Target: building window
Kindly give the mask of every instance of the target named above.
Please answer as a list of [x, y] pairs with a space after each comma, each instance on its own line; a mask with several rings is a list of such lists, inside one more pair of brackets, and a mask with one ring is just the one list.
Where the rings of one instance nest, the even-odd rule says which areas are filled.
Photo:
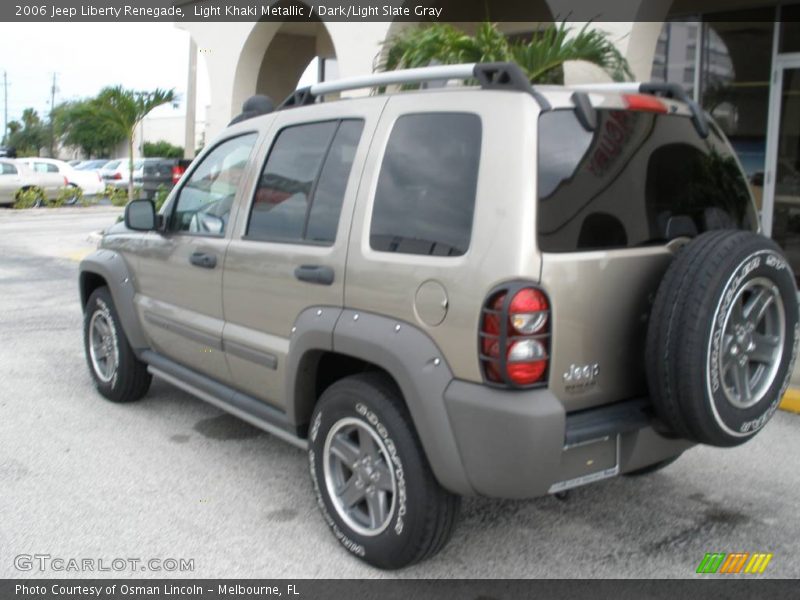
[[651, 79], [658, 81], [677, 83], [683, 86], [691, 97], [694, 93], [696, 65], [697, 42], [699, 23], [695, 21], [671, 21], [664, 23], [657, 44], [651, 74]]
[[703, 108], [709, 112], [727, 136], [735, 149], [750, 182], [758, 207], [761, 208], [764, 176], [772, 51], [774, 8], [769, 8], [708, 15], [704, 19], [700, 100]]

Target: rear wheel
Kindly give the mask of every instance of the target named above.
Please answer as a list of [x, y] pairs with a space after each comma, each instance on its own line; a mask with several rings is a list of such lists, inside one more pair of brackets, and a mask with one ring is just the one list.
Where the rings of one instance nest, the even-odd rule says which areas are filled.
[[107, 287], [99, 287], [91, 295], [84, 310], [84, 340], [86, 359], [96, 388], [105, 397], [114, 402], [128, 402], [137, 400], [146, 394], [151, 382], [151, 376], [145, 364], [137, 359], [125, 336], [110, 293]]
[[68, 186], [73, 193], [69, 196], [67, 198], [65, 202], [66, 205], [74, 205], [79, 202], [83, 195], [81, 188], [74, 184], [70, 184]]
[[459, 498], [443, 489], [434, 478], [399, 392], [392, 382], [380, 374], [364, 374], [345, 378], [331, 385], [322, 395], [312, 417], [309, 448], [309, 466], [320, 509], [338, 541], [349, 551], [373, 566], [386, 569], [398, 569], [425, 559], [437, 553], [449, 540], [458, 511]]

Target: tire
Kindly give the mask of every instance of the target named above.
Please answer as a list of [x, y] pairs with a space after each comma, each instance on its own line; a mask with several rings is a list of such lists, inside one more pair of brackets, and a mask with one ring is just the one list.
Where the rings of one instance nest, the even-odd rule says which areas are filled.
[[151, 376], [145, 364], [137, 359], [125, 335], [110, 293], [107, 287], [103, 286], [96, 289], [91, 295], [84, 310], [84, 348], [89, 370], [96, 388], [104, 397], [113, 402], [122, 403], [138, 400], [146, 394], [151, 382]]
[[[452, 534], [461, 498], [444, 490], [434, 478], [398, 388], [386, 377], [375, 372], [347, 377], [333, 384], [322, 394], [312, 416], [308, 453], [311, 478], [323, 517], [342, 546], [365, 562], [382, 569], [398, 569], [431, 557], [444, 547]], [[346, 503], [337, 493], [337, 488], [351, 495]], [[358, 472], [352, 467], [361, 460]]]
[[648, 328], [646, 358], [648, 386], [656, 414], [663, 426], [674, 435], [700, 443], [724, 447], [742, 444], [758, 433], [773, 415], [788, 384], [797, 352], [798, 332], [797, 292], [792, 271], [778, 246], [773, 241], [751, 232], [723, 230], [703, 233], [682, 249], [670, 266], [658, 290]]
[[672, 457], [636, 470], [624, 473], [625, 476], [632, 477], [637, 477], [647, 475], [659, 471], [676, 462], [681, 455], [679, 455]]
[[82, 191], [79, 186], [73, 184], [69, 184], [69, 187], [75, 191], [75, 195], [66, 200], [64, 204], [71, 206], [77, 204], [79, 199], [79, 193], [82, 197]]

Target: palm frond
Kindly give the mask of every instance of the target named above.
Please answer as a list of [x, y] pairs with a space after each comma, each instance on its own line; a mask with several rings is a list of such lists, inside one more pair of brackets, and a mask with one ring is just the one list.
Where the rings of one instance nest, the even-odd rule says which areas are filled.
[[586, 61], [601, 67], [614, 81], [623, 81], [633, 76], [628, 63], [604, 31], [589, 28], [590, 23], [585, 24], [574, 36], [566, 21], [550, 25], [536, 34], [528, 41], [511, 42], [498, 28], [496, 24], [487, 21], [480, 24], [475, 35], [469, 35], [449, 24], [437, 23], [425, 26], [405, 29], [387, 41], [383, 61], [378, 65], [377, 70], [389, 70], [427, 66], [433, 63], [446, 64], [477, 62], [513, 61], [519, 64], [533, 83], [563, 83], [563, 64], [568, 61]]

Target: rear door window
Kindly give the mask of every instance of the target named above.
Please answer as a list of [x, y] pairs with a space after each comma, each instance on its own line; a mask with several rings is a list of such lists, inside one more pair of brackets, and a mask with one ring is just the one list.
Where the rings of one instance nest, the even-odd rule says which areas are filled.
[[469, 248], [476, 195], [482, 132], [480, 117], [469, 113], [428, 113], [401, 116], [394, 125], [386, 149], [375, 195], [370, 235], [370, 245], [376, 251], [441, 256], [462, 256]]
[[281, 242], [332, 245], [335, 240], [342, 205], [353, 162], [364, 124], [359, 118], [346, 120], [311, 123], [287, 127], [279, 133], [271, 149], [256, 190], [247, 230], [247, 239]]
[[598, 126], [594, 132], [588, 132], [581, 126], [572, 110], [559, 110], [543, 113], [539, 119], [538, 211], [537, 222], [539, 246], [542, 251], [559, 252], [621, 248], [663, 243], [677, 237], [692, 237], [712, 229], [755, 229], [757, 223], [748, 186], [732, 151], [714, 126], [707, 140], [700, 138], [689, 118], [643, 112], [612, 110], [598, 110]]

